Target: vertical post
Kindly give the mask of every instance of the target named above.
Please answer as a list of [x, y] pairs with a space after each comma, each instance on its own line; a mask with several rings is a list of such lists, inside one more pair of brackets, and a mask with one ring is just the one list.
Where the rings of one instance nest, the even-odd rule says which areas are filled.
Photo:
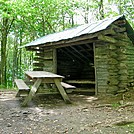
[[53, 73], [57, 73], [57, 50], [55, 49], [53, 49]]
[[95, 55], [96, 57], [95, 48], [95, 43], [93, 43], [93, 47], [94, 55], [94, 65], [95, 77], [95, 95], [99, 94], [98, 93], [98, 84], [97, 77], [97, 73], [96, 70], [97, 72], [96, 67], [96, 60]]
[[67, 104], [71, 104], [71, 102], [64, 89], [61, 84], [61, 80], [57, 78], [54, 79], [55, 84], [57, 87], [57, 88], [59, 91], [62, 97]]

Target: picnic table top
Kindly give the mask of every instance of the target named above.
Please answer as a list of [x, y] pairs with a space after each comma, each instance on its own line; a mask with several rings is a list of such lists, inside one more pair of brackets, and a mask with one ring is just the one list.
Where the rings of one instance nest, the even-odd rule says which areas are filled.
[[64, 78], [64, 76], [58, 75], [50, 72], [42, 71], [27, 71], [24, 73], [28, 76], [33, 79], [36, 78]]

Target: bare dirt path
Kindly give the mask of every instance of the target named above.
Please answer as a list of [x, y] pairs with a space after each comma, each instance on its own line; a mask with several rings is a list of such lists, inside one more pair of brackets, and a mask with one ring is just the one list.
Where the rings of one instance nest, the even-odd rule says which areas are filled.
[[87, 95], [70, 94], [69, 96], [74, 104], [69, 105], [65, 104], [62, 99], [58, 96], [39, 96], [34, 99], [36, 100], [32, 102], [29, 107], [24, 108], [20, 107], [20, 101], [15, 96], [16, 92], [14, 91], [6, 92], [0, 92], [0, 134], [65, 134], [121, 134], [134, 134], [134, 105], [119, 106], [115, 103], [108, 104], [102, 103], [101, 99], [97, 99], [96, 97]]

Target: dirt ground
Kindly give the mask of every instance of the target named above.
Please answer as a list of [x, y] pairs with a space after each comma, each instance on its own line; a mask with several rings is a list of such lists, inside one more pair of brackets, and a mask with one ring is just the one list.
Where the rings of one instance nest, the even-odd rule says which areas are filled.
[[113, 97], [101, 97], [97, 98], [97, 97], [86, 94], [87, 95], [77, 94], [68, 94], [73, 104], [65, 104], [61, 97], [56, 95], [45, 96], [45, 95], [35, 97], [34, 100], [30, 103], [29, 107], [24, 107], [26, 108], [20, 106], [21, 100], [15, 97], [16, 91], [5, 91], [0, 93], [0, 134], [65, 134], [122, 134], [134, 134], [134, 108], [133, 101], [130, 102], [119, 99], [120, 100], [114, 100]]

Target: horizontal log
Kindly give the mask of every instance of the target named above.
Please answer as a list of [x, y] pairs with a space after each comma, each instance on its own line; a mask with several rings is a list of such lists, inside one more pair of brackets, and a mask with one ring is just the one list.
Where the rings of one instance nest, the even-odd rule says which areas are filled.
[[107, 66], [108, 71], [110, 69], [111, 70], [115, 70], [113, 69], [117, 70], [117, 66], [119, 65], [111, 65]]
[[109, 81], [111, 79], [118, 79], [119, 75], [111, 76], [110, 74], [108, 77]]
[[102, 78], [102, 76], [105, 78], [109, 76], [110, 75], [106, 72], [97, 72], [97, 79], [101, 78], [100, 79]]
[[108, 63], [109, 65], [113, 65], [114, 63], [114, 65], [119, 63], [118, 60], [114, 59], [115, 58], [110, 58], [109, 60], [108, 58]]
[[109, 76], [118, 76], [118, 73], [116, 72], [109, 72]]
[[42, 67], [45, 65], [42, 63], [35, 63], [37, 62], [33, 63], [33, 66]]
[[43, 68], [34, 68], [33, 71], [43, 71]]
[[110, 44], [109, 47], [110, 50], [116, 50], [117, 48], [118, 47], [114, 44]]
[[53, 70], [53, 67], [43, 67], [43, 69], [44, 71], [53, 72], [54, 68]]
[[108, 73], [118, 73], [119, 71], [119, 69], [115, 68], [117, 69], [108, 69]]
[[113, 30], [117, 33], [124, 32], [126, 31], [126, 27], [120, 27], [116, 25], [112, 24], [111, 26]]
[[126, 20], [124, 19], [120, 20], [116, 20], [114, 23], [114, 25], [120, 26], [124, 26], [126, 24]]
[[80, 84], [95, 84], [95, 81], [87, 80], [66, 80], [67, 83]]
[[117, 54], [121, 55], [124, 54], [129, 55], [133, 55], [134, 54], [134, 50], [129, 50], [121, 48], [122, 49], [118, 49]]
[[116, 39], [109, 36], [101, 35], [99, 35], [98, 38], [99, 40], [112, 43], [117, 43], [117, 40]]
[[134, 65], [134, 61], [130, 61], [126, 60], [127, 61], [120, 61], [120, 63], [126, 64], [127, 66], [131, 65], [129, 66]]
[[111, 85], [109, 86], [114, 85], [118, 85], [119, 81], [116, 79], [110, 79], [108, 85]]
[[122, 39], [120, 40], [125, 39], [130, 40], [128, 36], [127, 37], [127, 32], [122, 32], [124, 33], [115, 33], [117, 34], [112, 36], [117, 39]]
[[126, 82], [122, 83], [119, 83], [118, 86], [120, 88], [126, 88], [128, 84], [127, 82], [125, 83]]
[[45, 60], [43, 63], [45, 67], [48, 67], [53, 66], [53, 61], [49, 60]]
[[107, 56], [110, 58], [113, 58], [111, 57], [116, 58], [118, 57], [118, 56], [116, 52], [114, 51], [110, 51], [112, 50], [108, 51], [107, 50], [108, 54]]
[[123, 70], [118, 71], [118, 74], [122, 74], [125, 75], [123, 74], [127, 75], [128, 73], [128, 71], [124, 69], [125, 70], [121, 69]]
[[119, 41], [115, 44], [120, 47], [120, 46], [124, 46], [124, 47], [128, 46], [132, 46], [131, 42], [126, 41], [118, 40]]
[[107, 90], [106, 92], [109, 93], [113, 93], [117, 91], [118, 91], [118, 86], [112, 86], [110, 85]]
[[127, 55], [120, 55], [116, 58], [120, 61], [123, 60], [127, 60]]
[[120, 75], [118, 78], [119, 81], [127, 81], [128, 80], [128, 76], [124, 75]]

